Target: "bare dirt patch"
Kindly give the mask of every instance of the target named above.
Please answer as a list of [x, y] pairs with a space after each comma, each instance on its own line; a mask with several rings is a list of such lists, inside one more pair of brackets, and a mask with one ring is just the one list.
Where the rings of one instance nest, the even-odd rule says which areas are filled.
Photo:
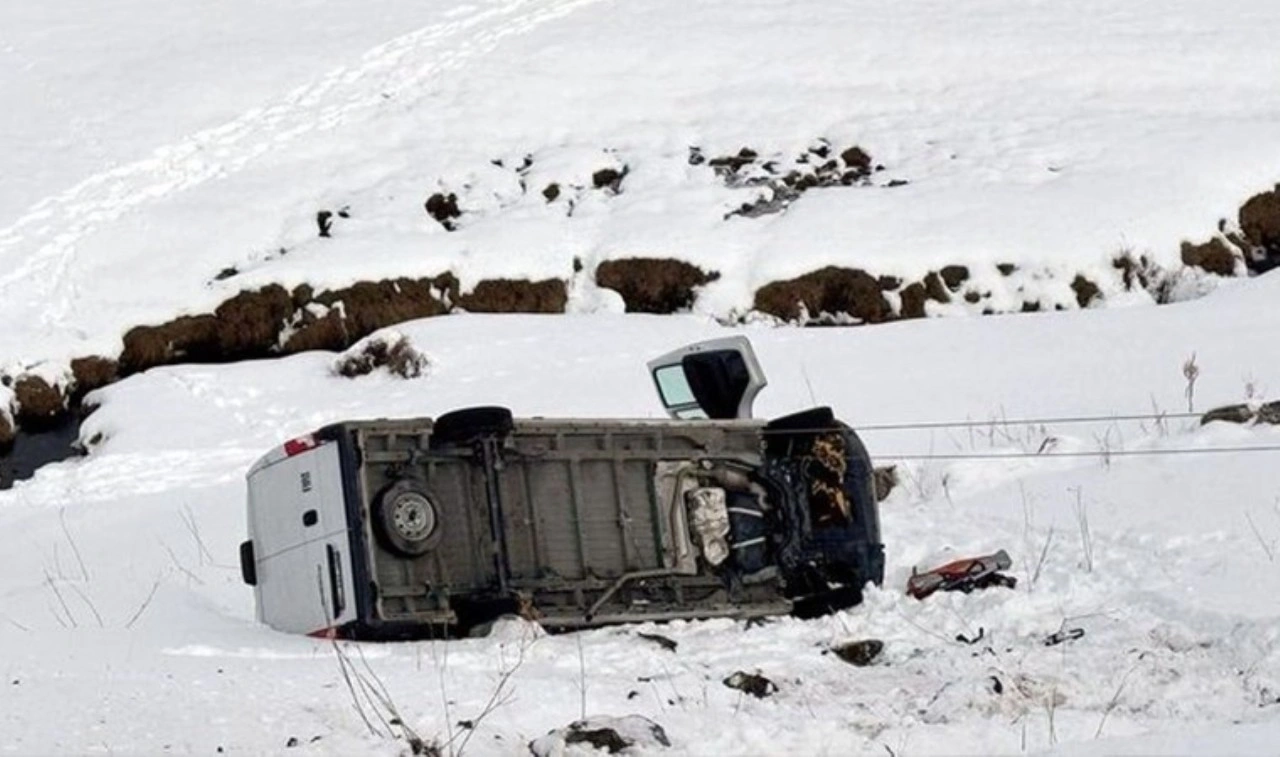
[[827, 267], [790, 280], [774, 282], [761, 287], [755, 294], [754, 306], [756, 310], [789, 322], [828, 319], [844, 315], [866, 323], [878, 323], [892, 318], [894, 314], [890, 305], [883, 295], [878, 278], [860, 269]]
[[1070, 285], [1075, 295], [1078, 306], [1083, 309], [1089, 307], [1096, 300], [1101, 297], [1101, 290], [1096, 284], [1081, 274], [1077, 274]]
[[1256, 195], [1244, 203], [1238, 212], [1238, 221], [1241, 232], [1251, 246], [1246, 257], [1252, 271], [1261, 272], [1280, 265], [1280, 184], [1274, 190]]
[[602, 262], [595, 271], [595, 279], [598, 286], [616, 291], [622, 296], [627, 312], [667, 314], [688, 310], [693, 305], [697, 289], [719, 278], [719, 272], [707, 272], [689, 263], [669, 258], [626, 258]]
[[46, 428], [60, 421], [67, 411], [67, 402], [58, 388], [49, 384], [45, 379], [34, 375], [23, 375], [18, 378], [13, 387], [16, 406], [15, 419], [20, 427], [31, 430]]
[[278, 351], [285, 354], [318, 349], [335, 351], [342, 350], [376, 330], [401, 322], [444, 314], [451, 309], [451, 298], [457, 294], [457, 279], [447, 272], [436, 277], [419, 279], [402, 278], [372, 282], [359, 282], [349, 287], [321, 292], [298, 304], [309, 293], [296, 291], [290, 301], [293, 306], [285, 318], [276, 323], [276, 335], [271, 342], [283, 341]]
[[94, 390], [115, 382], [119, 375], [119, 367], [116, 360], [100, 356], [90, 356], [72, 360], [70, 365], [74, 381], [72, 392], [72, 402], [77, 403], [86, 394]]
[[969, 269], [965, 266], [961, 265], [949, 265], [942, 268], [939, 272], [939, 276], [946, 287], [951, 292], [956, 292], [965, 281], [969, 279], [970, 275]]
[[1223, 276], [1231, 276], [1235, 274], [1241, 255], [1220, 238], [1214, 237], [1206, 243], [1196, 245], [1186, 241], [1181, 243], [1181, 260], [1185, 265], [1198, 267], [1208, 272]]
[[472, 291], [457, 297], [457, 306], [469, 312], [498, 313], [564, 313], [568, 298], [566, 282], [560, 279], [547, 279], [539, 281], [508, 279], [482, 280]]
[[124, 348], [119, 361], [120, 373], [126, 375], [158, 365], [180, 362], [208, 363], [233, 361], [269, 355], [280, 326], [293, 310], [291, 298], [285, 289], [277, 285], [270, 285], [258, 291], [243, 291], [221, 304], [213, 314], [181, 317], [162, 325], [134, 327], [124, 336]]
[[15, 437], [15, 429], [12, 424], [4, 413], [0, 413], [0, 455], [7, 454], [12, 448]]

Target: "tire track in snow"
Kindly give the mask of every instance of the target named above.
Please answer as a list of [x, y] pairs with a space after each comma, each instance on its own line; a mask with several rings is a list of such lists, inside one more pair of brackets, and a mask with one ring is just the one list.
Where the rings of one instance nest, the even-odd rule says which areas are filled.
[[150, 157], [94, 175], [61, 193], [41, 200], [0, 234], [0, 300], [14, 315], [38, 313], [45, 330], [64, 325], [79, 293], [68, 278], [79, 242], [132, 210], [236, 172], [302, 138], [373, 116], [391, 99], [492, 50], [506, 37], [525, 33], [601, 0], [504, 0], [486, 9], [429, 26], [392, 40], [365, 53], [357, 66], [336, 68], [318, 80], [298, 88], [270, 106], [252, 109], [229, 123], [195, 133], [180, 142], [156, 149]]

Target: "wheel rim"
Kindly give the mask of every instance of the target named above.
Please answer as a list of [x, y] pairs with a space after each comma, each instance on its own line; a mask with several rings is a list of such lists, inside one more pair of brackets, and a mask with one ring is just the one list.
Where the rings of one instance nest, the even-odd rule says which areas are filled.
[[419, 542], [429, 537], [435, 528], [436, 520], [434, 507], [428, 498], [420, 494], [411, 492], [402, 494], [396, 498], [392, 506], [392, 524], [398, 535], [411, 542]]

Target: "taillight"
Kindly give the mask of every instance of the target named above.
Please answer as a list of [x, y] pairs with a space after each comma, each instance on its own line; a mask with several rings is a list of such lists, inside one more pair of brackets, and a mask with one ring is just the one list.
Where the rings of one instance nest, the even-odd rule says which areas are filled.
[[291, 457], [313, 449], [318, 445], [313, 435], [305, 435], [285, 442], [283, 446], [284, 451], [287, 457]]

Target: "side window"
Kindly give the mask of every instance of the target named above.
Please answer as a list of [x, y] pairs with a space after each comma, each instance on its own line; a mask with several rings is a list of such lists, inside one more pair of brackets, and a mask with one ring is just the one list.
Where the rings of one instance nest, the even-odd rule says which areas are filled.
[[665, 408], [676, 417], [686, 419], [707, 418], [706, 414], [699, 405], [697, 401], [681, 364], [662, 366], [653, 371], [653, 375], [661, 399]]

